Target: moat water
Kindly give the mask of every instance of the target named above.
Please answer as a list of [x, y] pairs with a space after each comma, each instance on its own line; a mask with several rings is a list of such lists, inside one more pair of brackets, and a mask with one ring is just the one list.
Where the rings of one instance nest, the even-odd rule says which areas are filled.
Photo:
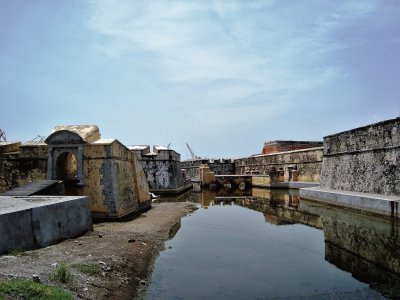
[[162, 252], [156, 262], [146, 299], [380, 299], [400, 297], [400, 251], [399, 230], [400, 226], [397, 222], [351, 212], [299, 199], [297, 191], [281, 191], [261, 189], [254, 189], [248, 192], [237, 191], [234, 195], [226, 191], [193, 193], [180, 197], [179, 201], [192, 201], [198, 203], [199, 209], [181, 220], [181, 226], [174, 237], [166, 243], [166, 250]]

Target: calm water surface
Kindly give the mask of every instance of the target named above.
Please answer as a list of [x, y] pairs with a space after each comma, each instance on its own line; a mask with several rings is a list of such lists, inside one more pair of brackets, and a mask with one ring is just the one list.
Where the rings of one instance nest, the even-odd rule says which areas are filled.
[[[189, 216], [182, 218], [181, 227], [175, 237], [166, 243], [166, 250], [161, 253], [157, 261], [147, 294], [147, 299], [345, 299], [384, 299], [384, 295], [395, 299], [400, 281], [398, 276], [399, 260], [398, 224], [388, 221], [337, 210], [301, 200], [292, 192], [282, 191], [254, 190], [248, 195], [232, 196], [225, 194], [219, 195], [209, 191], [191, 195], [189, 200], [199, 202], [199, 209]], [[364, 259], [359, 256], [369, 257]]]

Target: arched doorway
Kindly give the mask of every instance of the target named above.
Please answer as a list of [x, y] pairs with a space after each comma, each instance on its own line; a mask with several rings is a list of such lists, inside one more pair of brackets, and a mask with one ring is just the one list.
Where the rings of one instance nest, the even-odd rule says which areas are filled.
[[56, 168], [55, 172], [56, 178], [54, 179], [62, 180], [64, 189], [63, 190], [63, 194], [66, 196], [73, 196], [80, 195], [78, 186], [77, 185], [78, 181], [77, 176], [77, 161], [76, 157], [73, 153], [69, 152], [63, 152], [57, 157], [56, 164]]
[[77, 160], [74, 154], [69, 152], [64, 152], [58, 156], [56, 164], [56, 179], [61, 180], [73, 180], [77, 179]]

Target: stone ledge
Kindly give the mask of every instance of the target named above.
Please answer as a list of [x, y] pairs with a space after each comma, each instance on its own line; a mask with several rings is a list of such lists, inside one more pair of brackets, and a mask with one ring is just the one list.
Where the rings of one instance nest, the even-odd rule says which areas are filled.
[[277, 182], [269, 184], [261, 184], [257, 183], [252, 185], [255, 187], [270, 188], [275, 189], [273, 188], [281, 189], [279, 188], [286, 189], [298, 189], [310, 187], [316, 187], [320, 185], [318, 182], [295, 182], [289, 181], [291, 182]]
[[338, 206], [345, 207], [369, 213], [382, 215], [393, 218], [398, 219], [400, 218], [400, 197], [392, 196], [388, 196], [377, 194], [364, 193], [345, 191], [320, 188], [321, 187], [313, 187], [311, 188], [304, 188], [300, 189], [300, 197], [303, 198], [326, 203]]
[[32, 249], [40, 247], [44, 247], [62, 240], [80, 235], [86, 232], [92, 228], [92, 220], [90, 211], [88, 198], [86, 196], [76, 197], [36, 196], [17, 197], [7, 196], [0, 196], [0, 254], [9, 252], [15, 249]]
[[187, 190], [192, 189], [193, 186], [191, 182], [190, 184], [185, 184], [185, 185], [175, 189], [152, 189], [148, 190], [152, 193], [157, 194], [178, 194], [187, 191]]

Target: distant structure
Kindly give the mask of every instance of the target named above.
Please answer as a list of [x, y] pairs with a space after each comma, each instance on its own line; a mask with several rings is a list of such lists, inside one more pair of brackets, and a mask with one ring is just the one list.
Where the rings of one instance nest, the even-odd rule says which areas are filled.
[[182, 172], [180, 157], [180, 154], [166, 146], [156, 145], [151, 148], [149, 145], [137, 145], [128, 147], [137, 157], [146, 175], [147, 181], [149, 185], [150, 192], [157, 194], [178, 194], [191, 188], [192, 184], [187, 180]]
[[267, 154], [283, 152], [297, 150], [312, 148], [324, 146], [322, 141], [303, 141], [281, 140], [276, 140], [274, 141], [265, 142], [261, 154]]
[[181, 165], [184, 170], [185, 170], [187, 178], [193, 181], [200, 181], [200, 169], [201, 165], [208, 165], [211, 171], [216, 175], [224, 175], [235, 174], [235, 164], [233, 159], [211, 159], [203, 158], [205, 159], [198, 158], [196, 159], [192, 159], [183, 161]]
[[186, 143], [186, 145], [191, 155], [193, 161], [194, 160], [201, 159], [201, 157], [195, 155], [194, 151], [192, 149], [188, 143]]
[[7, 141], [6, 134], [1, 128], [0, 130], [0, 141], [6, 142]]

